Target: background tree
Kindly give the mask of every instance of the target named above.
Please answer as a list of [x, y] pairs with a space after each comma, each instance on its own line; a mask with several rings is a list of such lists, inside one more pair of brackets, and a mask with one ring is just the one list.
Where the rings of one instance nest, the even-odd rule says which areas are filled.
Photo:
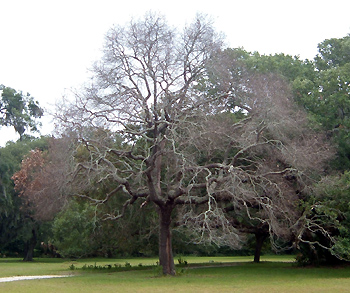
[[17, 91], [11, 88], [0, 85], [1, 98], [0, 103], [0, 126], [13, 126], [16, 132], [20, 135], [20, 139], [22, 140], [26, 130], [33, 131], [38, 131], [37, 127], [39, 124], [36, 119], [42, 117], [43, 113], [43, 109], [40, 107], [38, 102], [33, 99], [29, 94], [25, 95], [21, 92], [17, 92]]
[[317, 64], [317, 69], [321, 71], [324, 70], [341, 67], [349, 63], [350, 57], [349, 48], [350, 50], [350, 34], [342, 38], [335, 38], [327, 39], [322, 42], [318, 45], [318, 50], [319, 52], [315, 58], [316, 66]]
[[33, 253], [38, 241], [38, 230], [43, 222], [51, 221], [55, 215], [61, 210], [65, 203], [63, 190], [65, 177], [67, 170], [65, 169], [67, 162], [64, 152], [59, 150], [62, 145], [62, 140], [48, 139], [46, 150], [44, 152], [38, 148], [30, 151], [28, 155], [22, 160], [20, 169], [12, 177], [15, 186], [14, 187], [22, 201], [22, 211], [26, 218], [28, 223], [31, 223], [31, 231], [32, 236], [28, 243], [26, 256], [24, 260], [29, 261], [33, 260]]
[[38, 220], [51, 220], [57, 212], [61, 209], [65, 202], [63, 196], [65, 192], [63, 189], [66, 178], [67, 168], [68, 161], [64, 151], [67, 146], [64, 139], [59, 139], [49, 138], [47, 147], [45, 151], [38, 149], [31, 150], [29, 154], [21, 161], [21, 169], [15, 173], [12, 177], [15, 185], [15, 189], [27, 204], [28, 209], [33, 211], [34, 218]]
[[2, 204], [0, 214], [0, 248], [2, 253], [9, 254], [19, 253], [20, 254], [26, 254], [25, 248], [32, 236], [32, 222], [28, 220], [26, 207], [26, 203], [14, 190], [14, 184], [11, 178], [14, 173], [20, 169], [20, 165], [23, 158], [32, 149], [38, 148], [43, 149], [47, 148], [47, 139], [43, 137], [39, 139], [33, 139], [25, 138], [21, 141], [14, 143], [9, 143], [4, 147], [0, 149], [0, 199]]
[[[205, 125], [206, 131], [212, 135], [214, 143], [208, 144], [197, 137], [191, 142], [203, 151], [210, 151], [216, 155], [216, 161], [220, 155], [229, 154], [236, 160], [231, 161], [232, 167], [237, 168], [239, 176], [229, 183], [235, 186], [233, 190], [228, 187], [222, 189], [220, 200], [228, 203], [224, 209], [230, 212], [226, 217], [235, 228], [244, 233], [253, 233], [257, 236], [257, 242], [261, 244], [260, 237], [274, 236], [292, 239], [292, 227], [299, 216], [297, 207], [299, 198], [305, 195], [305, 190], [310, 183], [323, 173], [324, 161], [334, 153], [323, 135], [315, 132], [309, 127], [306, 114], [295, 104], [287, 84], [273, 75], [249, 75], [245, 77], [243, 72], [235, 85], [231, 82], [225, 84], [224, 80], [233, 81], [230, 77], [232, 73], [226, 58], [224, 64], [227, 69], [228, 78], [218, 77], [221, 86], [229, 98], [229, 102], [236, 110], [236, 116], [246, 112], [235, 124], [227, 120], [220, 129], [216, 123]], [[214, 223], [213, 230], [213, 235], [208, 235], [209, 239], [215, 237], [220, 244], [224, 239], [223, 235], [215, 235], [217, 228]], [[255, 260], [259, 260], [259, 244]], [[216, 72], [224, 72], [220, 66]], [[214, 88], [209, 84], [210, 91]], [[236, 68], [234, 59], [232, 65]], [[230, 124], [235, 127], [229, 129]], [[210, 226], [210, 222], [205, 225]], [[219, 76], [219, 73], [213, 75]], [[309, 178], [304, 176], [308, 174]]]
[[70, 201], [69, 205], [56, 216], [53, 222], [52, 229], [52, 241], [61, 256], [71, 258], [89, 257], [96, 251], [96, 242], [92, 237], [95, 226], [94, 208], [85, 203], [86, 204], [80, 204], [75, 201]]
[[[326, 174], [331, 174], [339, 170], [344, 171], [349, 168], [349, 145], [348, 122], [349, 104], [349, 84], [350, 80], [349, 71], [349, 36], [339, 39], [335, 38], [323, 41], [318, 45], [319, 51], [313, 62], [307, 60], [301, 63], [296, 61], [287, 63], [280, 68], [276, 67], [277, 71], [291, 81], [295, 100], [307, 110], [310, 118], [310, 126], [315, 129], [326, 130], [328, 138], [335, 142], [336, 147], [336, 155], [331, 166], [328, 166]], [[334, 262], [336, 254], [340, 258], [346, 259], [345, 248], [346, 240], [339, 240], [339, 221], [346, 225], [346, 205], [340, 209], [340, 205], [334, 206], [334, 202], [341, 201], [343, 192], [333, 186], [338, 184], [337, 176], [324, 178], [319, 185], [312, 192], [302, 195], [304, 212], [308, 215], [305, 219], [309, 228], [305, 230], [305, 234], [300, 237], [306, 240], [302, 247], [302, 261], [317, 262]], [[249, 56], [247, 64], [253, 64], [252, 68], [273, 70], [274, 66], [281, 63], [272, 62], [275, 56], [268, 57], [260, 66], [259, 58], [253, 59]], [[328, 182], [329, 186], [339, 193], [331, 192], [322, 182]], [[323, 213], [314, 206], [317, 201], [323, 202], [315, 205], [323, 208]], [[343, 246], [343, 254], [333, 248]], [[285, 62], [292, 58], [282, 58]], [[328, 190], [326, 196], [323, 190]], [[334, 180], [333, 185], [330, 180]], [[290, 73], [298, 73], [295, 75]]]
[[[221, 62], [214, 59], [209, 81], [204, 81], [208, 95], [218, 94], [227, 98], [227, 104], [234, 110], [234, 115], [238, 121], [243, 120], [239, 125], [239, 131], [231, 129], [230, 140], [217, 147], [216, 154], [220, 153], [219, 148], [225, 149], [225, 145], [234, 144], [241, 144], [236, 151], [244, 150], [242, 157], [250, 162], [247, 166], [242, 165], [241, 170], [249, 171], [245, 178], [250, 177], [261, 172], [257, 167], [263, 162], [266, 182], [270, 182], [272, 186], [266, 186], [260, 195], [265, 194], [273, 200], [275, 210], [273, 214], [278, 216], [280, 210], [287, 214], [280, 216], [273, 226], [270, 218], [267, 214], [263, 215], [260, 206], [254, 197], [249, 201], [247, 197], [241, 201], [241, 207], [237, 204], [225, 207], [225, 211], [230, 211], [228, 217], [235, 228], [245, 233], [254, 233], [257, 237], [257, 244], [262, 244], [261, 240], [267, 236], [277, 236], [289, 239], [293, 237], [290, 230], [292, 221], [299, 217], [297, 210], [298, 199], [306, 196], [305, 191], [312, 182], [311, 178], [315, 180], [324, 173], [325, 162], [332, 157], [334, 151], [323, 134], [313, 130], [306, 114], [296, 103], [287, 79], [281, 74], [285, 71], [278, 67], [264, 68], [259, 64], [269, 64], [269, 62], [260, 63], [255, 53], [253, 66], [249, 56], [240, 50], [226, 50], [220, 58]], [[218, 131], [213, 123], [212, 132], [216, 138], [216, 147], [221, 137], [228, 137], [228, 134], [218, 136]], [[256, 245], [255, 261], [259, 261], [261, 245]], [[294, 59], [287, 56], [278, 56], [276, 60], [285, 60], [285, 64]], [[289, 223], [281, 221], [289, 212]], [[252, 141], [250, 132], [256, 134], [256, 142]], [[249, 180], [243, 179], [244, 185], [249, 186]], [[309, 174], [309, 179], [304, 176], [299, 176], [301, 170], [304, 175]], [[260, 141], [260, 133], [265, 137], [265, 141]], [[264, 151], [257, 156], [256, 153], [259, 148]], [[275, 56], [268, 56], [268, 60], [273, 61]], [[285, 168], [283, 172], [277, 172], [278, 168]], [[304, 64], [300, 62], [297, 66], [303, 68]], [[251, 216], [258, 212], [260, 217]], [[207, 149], [207, 144], [203, 143], [203, 147]], [[281, 200], [276, 199], [276, 195], [280, 196]], [[267, 73], [277, 71], [277, 74]], [[268, 176], [271, 171], [274, 176]], [[251, 148], [254, 155], [250, 154]], [[258, 146], [261, 142], [264, 146]], [[248, 206], [250, 211], [247, 213]], [[229, 121], [226, 126], [230, 125]], [[246, 132], [242, 132], [245, 128]]]
[[123, 218], [116, 221], [103, 221], [100, 216], [109, 211], [111, 205], [118, 206], [112, 199], [106, 206], [97, 208], [83, 200], [79, 199], [71, 199], [61, 212], [54, 217], [52, 228], [52, 236], [49, 241], [54, 245], [61, 256], [78, 258], [83, 257], [97, 256], [108, 257], [153, 256], [157, 254], [157, 216], [150, 207], [145, 207], [140, 211], [139, 206], [131, 206], [126, 212]]
[[[19, 197], [23, 196], [24, 190], [24, 185], [28, 184], [29, 181], [31, 181], [31, 171], [36, 169], [40, 169], [43, 165], [43, 161], [40, 150], [36, 149], [31, 151], [30, 155], [22, 161], [21, 170], [17, 171], [12, 177], [14, 181], [15, 185], [15, 190], [19, 191]], [[38, 223], [34, 221], [31, 208], [29, 202], [25, 197], [22, 201], [22, 206], [23, 214], [27, 222], [30, 223], [31, 229], [31, 236], [26, 244], [24, 261], [32, 261], [34, 254], [34, 249], [37, 243]]]
[[315, 79], [296, 80], [294, 86], [299, 95], [299, 100], [313, 117], [314, 121], [323, 127], [338, 146], [337, 158], [334, 162], [334, 167], [343, 171], [349, 169], [350, 165], [349, 154], [350, 154], [349, 143], [349, 114], [350, 107], [349, 103], [350, 63], [349, 51], [350, 47], [350, 35], [343, 38], [337, 39], [336, 38], [325, 40], [318, 45], [319, 52], [315, 58]]
[[[36, 119], [43, 115], [43, 111], [37, 102], [28, 94], [25, 96], [20, 92], [16, 92], [14, 89], [0, 85], [0, 91], [1, 95], [0, 104], [0, 126], [13, 126], [16, 132], [20, 135], [20, 139], [24, 143], [13, 145], [10, 144], [5, 148], [0, 149], [1, 153], [0, 168], [0, 181], [3, 197], [3, 206], [1, 215], [2, 233], [4, 247], [2, 249], [7, 249], [9, 243], [15, 239], [20, 239], [19, 230], [26, 231], [18, 228], [27, 226], [23, 222], [23, 214], [17, 210], [22, 204], [22, 202], [13, 191], [13, 184], [10, 179], [14, 172], [18, 170], [19, 164], [24, 154], [29, 151], [30, 145], [35, 143], [31, 141], [30, 137], [25, 138], [24, 131], [36, 131], [39, 124]], [[27, 238], [27, 235], [22, 237], [23, 238]]]
[[309, 265], [320, 264], [334, 264], [344, 260], [349, 261], [350, 257], [349, 221], [350, 217], [349, 208], [349, 190], [348, 190], [350, 175], [348, 171], [341, 175], [338, 174], [324, 177], [313, 189], [311, 194], [308, 199], [303, 205], [304, 211], [304, 220], [306, 224], [299, 236], [302, 240], [301, 247], [301, 255], [297, 258], [300, 263]]

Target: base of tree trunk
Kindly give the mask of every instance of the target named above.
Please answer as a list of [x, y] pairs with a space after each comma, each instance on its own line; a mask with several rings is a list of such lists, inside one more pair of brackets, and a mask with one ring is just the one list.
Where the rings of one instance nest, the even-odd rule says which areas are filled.
[[159, 207], [159, 219], [160, 223], [159, 230], [159, 262], [162, 267], [164, 275], [175, 275], [175, 268], [172, 247], [171, 222], [171, 215], [173, 208], [172, 206], [166, 206], [164, 207]]
[[260, 261], [261, 253], [263, 245], [264, 242], [269, 235], [269, 233], [255, 233], [256, 243], [254, 257], [254, 261], [255, 263], [259, 263]]
[[23, 260], [24, 261], [33, 261], [34, 253], [34, 249], [36, 245], [37, 241], [36, 229], [32, 229], [32, 234], [31, 238], [27, 241], [26, 245], [25, 256]]

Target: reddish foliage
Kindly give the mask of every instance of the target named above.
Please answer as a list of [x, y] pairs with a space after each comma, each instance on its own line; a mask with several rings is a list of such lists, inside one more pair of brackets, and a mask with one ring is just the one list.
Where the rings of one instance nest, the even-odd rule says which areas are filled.
[[60, 210], [64, 203], [62, 195], [62, 178], [64, 178], [64, 171], [62, 167], [65, 161], [57, 155], [63, 153], [56, 148], [55, 144], [59, 144], [57, 140], [53, 140], [48, 151], [44, 152], [38, 149], [32, 150], [26, 158], [22, 162], [20, 170], [14, 174], [12, 178], [15, 185], [15, 189], [24, 200], [26, 208], [34, 213], [33, 217], [37, 219], [44, 220], [50, 219]]
[[22, 161], [21, 165], [21, 169], [12, 176], [12, 180], [14, 181], [15, 185], [15, 189], [19, 194], [21, 196], [26, 196], [29, 201], [32, 196], [33, 198], [33, 192], [40, 189], [41, 185], [40, 176], [38, 176], [41, 172], [43, 168], [44, 164], [44, 160], [42, 150], [36, 149], [31, 151], [29, 155], [24, 159]]

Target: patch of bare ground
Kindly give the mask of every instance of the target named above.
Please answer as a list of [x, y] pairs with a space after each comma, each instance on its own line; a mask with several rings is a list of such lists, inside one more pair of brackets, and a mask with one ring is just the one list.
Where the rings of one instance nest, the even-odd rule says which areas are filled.
[[36, 276], [20, 276], [4, 277], [0, 278], [0, 282], [9, 282], [13, 281], [30, 280], [40, 279], [57, 278], [70, 277], [73, 275], [40, 275]]

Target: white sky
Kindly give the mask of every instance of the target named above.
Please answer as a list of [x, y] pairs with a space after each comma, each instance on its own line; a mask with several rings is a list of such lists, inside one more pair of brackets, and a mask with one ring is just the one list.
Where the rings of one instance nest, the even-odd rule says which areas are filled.
[[[249, 0], [175, 0], [171, 1], [161, 0], [59, 0], [0, 0], [0, 84], [30, 93], [45, 109], [53, 109], [54, 103], [62, 97], [69, 89], [77, 87], [87, 80], [87, 70], [95, 60], [99, 59], [105, 33], [114, 24], [124, 24], [133, 16], [142, 16], [148, 9], [165, 14], [170, 24], [181, 27], [192, 20], [197, 12], [206, 13], [214, 19], [216, 28], [225, 34], [227, 45], [232, 48], [243, 47], [249, 51], [257, 51], [262, 54], [285, 53], [311, 59], [317, 54], [317, 44], [328, 38], [341, 38], [350, 33], [350, 0]], [[7, 141], [19, 138], [14, 131], [3, 127], [0, 131], [0, 147]], [[49, 116], [43, 120], [42, 134], [49, 134], [52, 130]]]

